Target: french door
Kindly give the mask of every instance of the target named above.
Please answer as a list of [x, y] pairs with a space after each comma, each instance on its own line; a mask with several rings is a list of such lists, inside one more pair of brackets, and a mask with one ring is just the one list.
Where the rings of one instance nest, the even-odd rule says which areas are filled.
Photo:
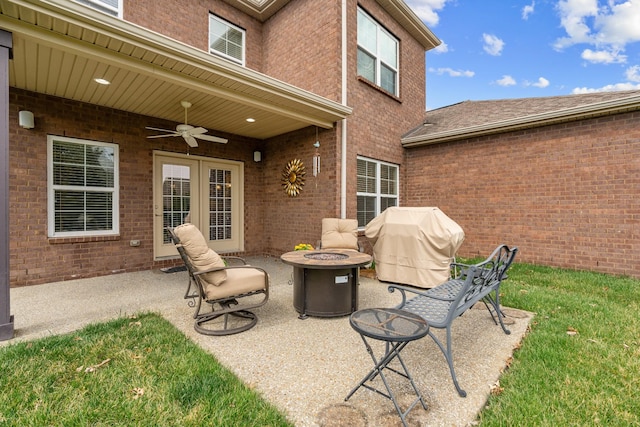
[[238, 252], [244, 250], [243, 197], [243, 163], [196, 156], [188, 156], [169, 153], [154, 152], [154, 257], [158, 259], [176, 256], [177, 252], [166, 229], [190, 221], [200, 229], [211, 248], [218, 252]]

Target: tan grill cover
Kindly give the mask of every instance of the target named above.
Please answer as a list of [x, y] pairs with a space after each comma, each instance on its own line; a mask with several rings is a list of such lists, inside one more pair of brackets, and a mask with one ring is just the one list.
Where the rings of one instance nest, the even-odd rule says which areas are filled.
[[365, 229], [365, 235], [372, 242], [376, 273], [379, 280], [411, 285], [424, 288], [430, 288], [442, 283], [450, 278], [450, 265], [464, 239], [464, 233], [461, 227], [436, 207], [390, 207], [370, 222]]

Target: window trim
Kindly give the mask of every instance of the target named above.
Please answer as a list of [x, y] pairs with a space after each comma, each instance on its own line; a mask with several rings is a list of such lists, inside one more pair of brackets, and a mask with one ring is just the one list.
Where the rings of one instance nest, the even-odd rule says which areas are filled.
[[75, 0], [79, 3], [92, 8], [99, 11], [116, 17], [122, 19], [123, 15], [123, 4], [124, 0], [118, 0], [118, 7], [116, 8], [107, 4], [102, 0], [85, 0], [81, 1]]
[[[208, 53], [227, 59], [231, 61], [239, 64], [245, 67], [246, 55], [246, 30], [220, 17], [213, 13], [209, 13], [208, 43]], [[223, 52], [212, 49], [212, 38], [211, 23], [212, 19], [217, 21], [225, 25], [238, 31], [242, 34], [242, 58], [238, 59]]]
[[[361, 13], [375, 25], [377, 30], [377, 35], [382, 32], [391, 38], [395, 42], [396, 50], [396, 67], [394, 68], [382, 60], [380, 55], [381, 45], [379, 36], [376, 37], [376, 52], [371, 52], [365, 47], [357, 43], [357, 51], [361, 50], [375, 59], [375, 81], [372, 81], [366, 77], [361, 75], [357, 72], [358, 64], [356, 59], [356, 72], [357, 76], [381, 89], [385, 92], [390, 94], [396, 97], [400, 97], [400, 40], [392, 33], [388, 30], [374, 18], [367, 11], [358, 6], [357, 13]], [[381, 63], [395, 72], [395, 91], [391, 92], [381, 85]]]
[[[363, 192], [359, 192], [356, 185], [356, 198], [361, 196], [366, 197], [375, 197], [376, 202], [375, 211], [375, 216], [381, 215], [381, 198], [391, 198], [395, 197], [396, 201], [396, 206], [400, 206], [400, 165], [393, 163], [374, 159], [363, 156], [357, 156], [357, 162], [361, 160], [375, 164], [376, 168], [376, 173], [375, 177], [376, 181], [376, 193]], [[394, 167], [396, 170], [396, 176], [397, 176], [395, 188], [395, 195], [382, 194], [381, 187], [381, 166], [383, 165]], [[359, 227], [360, 230], [364, 229], [365, 225]], [[358, 216], [357, 205], [356, 207], [356, 217]], [[356, 162], [356, 177], [357, 175], [357, 164]]]
[[[119, 148], [118, 144], [75, 138], [64, 137], [55, 135], [47, 135], [47, 199], [48, 238], [82, 237], [105, 236], [115, 236], [119, 235], [119, 207], [120, 203], [119, 194]], [[111, 230], [65, 231], [55, 232], [55, 191], [62, 189], [69, 189], [69, 186], [54, 185], [53, 175], [54, 171], [53, 164], [53, 149], [54, 141], [70, 143], [82, 145], [99, 146], [112, 148], [114, 152], [114, 166], [113, 187], [101, 187], [96, 191], [112, 194], [112, 210], [111, 214], [112, 226]], [[87, 191], [96, 187], [82, 186], [73, 186], [73, 188], [82, 191]]]

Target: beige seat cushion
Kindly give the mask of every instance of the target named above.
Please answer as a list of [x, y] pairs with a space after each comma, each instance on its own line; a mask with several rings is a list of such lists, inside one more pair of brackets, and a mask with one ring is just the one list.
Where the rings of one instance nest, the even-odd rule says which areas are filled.
[[205, 291], [207, 300], [213, 300], [238, 295], [254, 291], [265, 289], [266, 285], [265, 273], [261, 270], [247, 266], [239, 268], [230, 268], [226, 270], [227, 274], [227, 280], [220, 286], [206, 286]]
[[[226, 267], [223, 259], [214, 251], [208, 247], [203, 235], [195, 225], [188, 223], [175, 227], [174, 232], [179, 239], [187, 255], [198, 272], [214, 268]], [[201, 276], [206, 283], [216, 286], [221, 286], [227, 278], [227, 272], [223, 270], [214, 272], [206, 273]]]
[[357, 220], [355, 219], [324, 218], [322, 221], [322, 228], [321, 245], [323, 249], [327, 249], [331, 248], [336, 249], [347, 249], [358, 250], [357, 224]]

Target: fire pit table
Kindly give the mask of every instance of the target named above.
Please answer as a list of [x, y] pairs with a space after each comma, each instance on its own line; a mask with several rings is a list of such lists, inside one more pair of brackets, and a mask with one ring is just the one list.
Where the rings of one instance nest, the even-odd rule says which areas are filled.
[[285, 263], [294, 266], [293, 306], [300, 315], [299, 319], [304, 319], [308, 316], [333, 317], [348, 315], [357, 310], [358, 293], [359, 267], [370, 263], [372, 259], [370, 255], [351, 250], [328, 249], [316, 251], [294, 251], [283, 254], [280, 259]]

